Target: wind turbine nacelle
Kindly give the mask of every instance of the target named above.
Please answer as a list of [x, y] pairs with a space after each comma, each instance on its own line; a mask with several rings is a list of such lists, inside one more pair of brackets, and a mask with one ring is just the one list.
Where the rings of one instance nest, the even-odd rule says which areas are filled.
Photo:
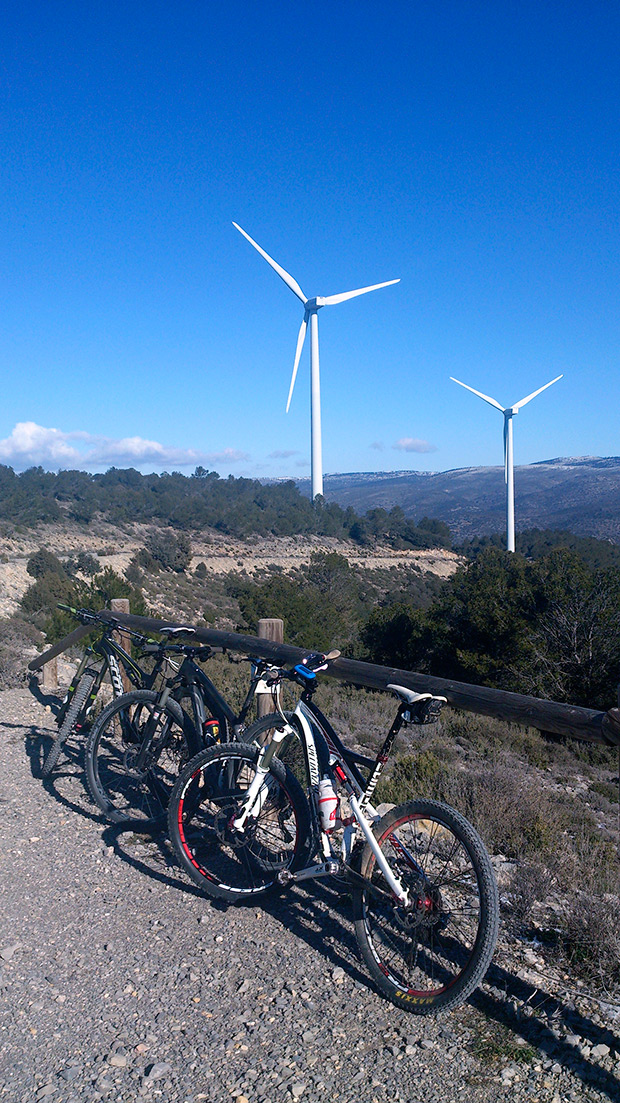
[[321, 297], [313, 297], [315, 298], [308, 299], [305, 304], [305, 308], [307, 312], [315, 311], [319, 309], [325, 305], [325, 300]]

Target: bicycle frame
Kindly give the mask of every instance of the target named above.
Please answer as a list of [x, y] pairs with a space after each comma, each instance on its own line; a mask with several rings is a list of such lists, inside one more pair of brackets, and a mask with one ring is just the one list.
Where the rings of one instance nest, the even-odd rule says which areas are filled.
[[[86, 649], [55, 719], [59, 727], [63, 720], [81, 677], [89, 667], [95, 679], [85, 707], [85, 716], [89, 713], [97, 696], [107, 671], [109, 671], [114, 696], [118, 697], [124, 693], [121, 665], [134, 686], [139, 687], [151, 688], [158, 674], [160, 664], [156, 663], [153, 673], [148, 674], [117, 640], [106, 633], [97, 641]], [[99, 655], [100, 661], [93, 657]]]
[[[298, 872], [287, 875], [286, 880], [298, 881], [313, 877], [327, 876], [339, 871], [340, 863], [335, 860], [329, 834], [321, 827], [318, 809], [318, 790], [321, 777], [329, 776], [336, 787], [344, 790], [355, 821], [375, 855], [376, 860], [392, 893], [406, 907], [410, 897], [390, 867], [373, 833], [372, 823], [381, 817], [370, 803], [376, 785], [388, 759], [395, 738], [403, 724], [404, 705], [399, 706], [396, 716], [380, 750], [374, 760], [350, 751], [344, 745], [329, 722], [312, 700], [312, 692], [305, 689], [293, 714], [297, 732], [293, 731], [282, 713], [283, 727], [275, 729], [272, 739], [261, 751], [257, 763], [256, 774], [249, 786], [239, 813], [233, 821], [233, 827], [242, 834], [248, 820], [257, 815], [262, 806], [271, 762], [282, 744], [296, 734], [300, 736], [309, 780], [309, 802], [315, 834], [319, 844], [323, 861]], [[343, 843], [343, 862], [347, 864], [351, 851], [352, 824], [345, 824]], [[368, 779], [363, 778], [358, 766], [371, 770]]]
[[[228, 741], [232, 738], [239, 738], [246, 718], [254, 698], [257, 686], [264, 676], [265, 664], [253, 659], [253, 670], [248, 689], [240, 711], [236, 714], [206, 673], [197, 664], [190, 650], [185, 657], [178, 671], [161, 695], [160, 706], [170, 694], [176, 700], [182, 699], [183, 691], [191, 697], [196, 733], [201, 740], [204, 734], [202, 725], [207, 718], [205, 712], [205, 704], [221, 727], [219, 741]], [[179, 645], [179, 649], [187, 650], [186, 645]]]

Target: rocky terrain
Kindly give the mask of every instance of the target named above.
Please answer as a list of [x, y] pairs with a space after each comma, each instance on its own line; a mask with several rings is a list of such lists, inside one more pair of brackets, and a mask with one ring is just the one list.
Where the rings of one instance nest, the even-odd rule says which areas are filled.
[[[211, 574], [222, 575], [243, 569], [251, 575], [262, 569], [275, 565], [286, 571], [307, 562], [313, 552], [338, 552], [346, 556], [352, 564], [359, 564], [370, 569], [407, 565], [445, 577], [454, 572], [460, 560], [454, 553], [439, 549], [412, 551], [394, 551], [390, 549], [362, 549], [355, 544], [324, 537], [253, 537], [247, 540], [239, 540], [210, 531], [202, 534], [192, 534], [192, 570], [202, 560]], [[26, 569], [28, 558], [42, 546], [62, 558], [85, 551], [97, 556], [102, 568], [109, 566], [119, 573], [123, 573], [134, 553], [144, 545], [150, 531], [147, 526], [137, 525], [121, 529], [100, 520], [88, 526], [56, 523], [0, 536], [0, 617], [14, 614], [23, 593], [33, 582]]]
[[550, 1103], [616, 1101], [620, 1093], [619, 1009], [604, 1005], [546, 974], [536, 944], [518, 950], [501, 939], [485, 984], [466, 1006], [439, 1020], [420, 1019], [394, 1008], [374, 991], [356, 951], [348, 902], [326, 884], [290, 889], [281, 898], [238, 909], [213, 906], [177, 870], [165, 839], [124, 834], [106, 824], [88, 800], [82, 783], [80, 747], [74, 747], [49, 784], [37, 779], [39, 764], [54, 729], [49, 700], [23, 689], [0, 694], [1, 780], [0, 860], [3, 889], [0, 906], [0, 1099], [7, 1103], [160, 1100], [173, 1103], [236, 1101], [240, 1103], [324, 1103], [381, 1103], [385, 1101]]

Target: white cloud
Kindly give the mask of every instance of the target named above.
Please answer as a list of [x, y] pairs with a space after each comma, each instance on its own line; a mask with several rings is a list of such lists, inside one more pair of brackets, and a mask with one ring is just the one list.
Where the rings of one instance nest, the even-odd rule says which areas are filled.
[[81, 430], [66, 432], [53, 428], [45, 428], [33, 422], [17, 423], [10, 436], [0, 442], [0, 461], [21, 469], [34, 465], [40, 465], [52, 469], [75, 467], [84, 468], [114, 466], [143, 466], [175, 468], [208, 464], [225, 465], [248, 461], [249, 455], [229, 447], [219, 452], [208, 453], [193, 449], [183, 449], [165, 446], [156, 441], [147, 440], [138, 436], [116, 439], [93, 435]]
[[0, 441], [0, 458], [10, 463], [16, 463], [20, 466], [47, 463], [51, 463], [57, 466], [67, 466], [80, 460], [82, 456], [78, 450], [67, 443], [70, 439], [76, 439], [76, 435], [64, 433], [54, 428], [45, 428], [33, 422], [23, 422], [15, 425], [10, 437]]
[[370, 444], [369, 447], [374, 450], [381, 451], [385, 451], [385, 444], [381, 441], [375, 441]]
[[276, 450], [270, 453], [269, 453], [267, 458], [272, 459], [287, 459], [299, 454], [299, 450]]
[[391, 447], [395, 450], [418, 453], [428, 453], [438, 451], [436, 446], [424, 440], [406, 437], [400, 439]]

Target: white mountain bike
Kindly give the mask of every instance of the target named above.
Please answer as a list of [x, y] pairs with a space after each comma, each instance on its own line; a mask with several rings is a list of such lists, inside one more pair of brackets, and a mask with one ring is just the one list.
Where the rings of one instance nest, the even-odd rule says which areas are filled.
[[[348, 751], [312, 699], [317, 673], [339, 654], [310, 656], [292, 669], [272, 671], [272, 685], [289, 678], [303, 687], [295, 713], [260, 721], [243, 733], [246, 741], [213, 747], [196, 755], [180, 773], [169, 800], [169, 832], [179, 860], [189, 875], [208, 895], [237, 904], [268, 891], [315, 878], [335, 876], [346, 879], [352, 895], [355, 930], [361, 953], [378, 988], [400, 1008], [422, 1014], [450, 1009], [465, 1000], [482, 980], [491, 960], [498, 932], [498, 894], [490, 860], [478, 833], [457, 811], [442, 803], [421, 798], [396, 806], [380, 817], [370, 802], [401, 726], [436, 720], [446, 700], [396, 685], [387, 686], [399, 699], [396, 717], [375, 760]], [[279, 755], [292, 742], [303, 755], [305, 788]], [[268, 727], [271, 739], [263, 745], [249, 745], [253, 738], [263, 741]]]

